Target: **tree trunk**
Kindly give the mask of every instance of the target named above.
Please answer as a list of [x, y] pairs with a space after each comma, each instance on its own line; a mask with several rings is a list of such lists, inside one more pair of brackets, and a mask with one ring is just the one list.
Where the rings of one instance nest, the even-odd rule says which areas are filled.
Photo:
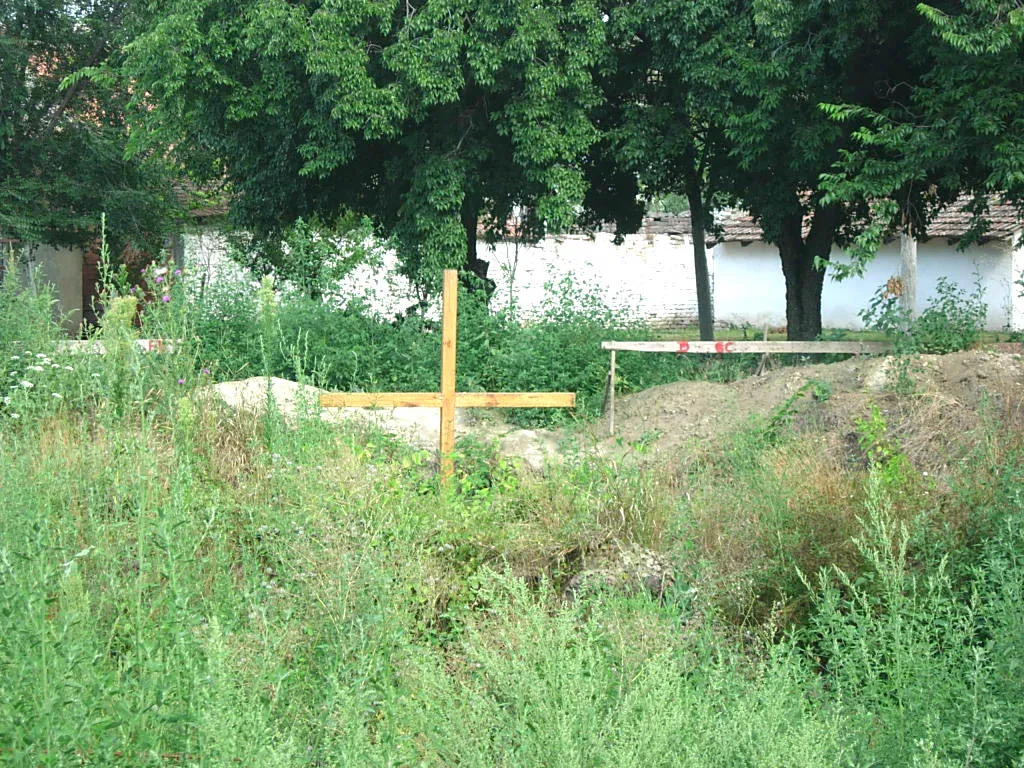
[[797, 341], [809, 341], [817, 339], [822, 332], [821, 299], [826, 271], [815, 266], [816, 257], [825, 260], [829, 258], [836, 230], [841, 220], [841, 210], [836, 206], [814, 209], [809, 232], [805, 240], [802, 233], [803, 223], [803, 213], [794, 213], [784, 217], [777, 245], [779, 249], [786, 286], [787, 339]]
[[474, 209], [464, 209], [462, 221], [466, 234], [467, 249], [465, 263], [465, 270], [476, 278], [462, 281], [469, 290], [483, 290], [488, 300], [494, 292], [496, 286], [495, 282], [487, 277], [489, 262], [478, 257], [478, 211]]
[[714, 310], [707, 259], [705, 239], [704, 220], [705, 209], [699, 181], [695, 174], [688, 174], [686, 186], [691, 219], [698, 314], [699, 336], [702, 341], [714, 340]]
[[917, 243], [909, 223], [905, 223], [900, 239], [900, 247], [901, 261], [900, 278], [902, 290], [900, 297], [900, 304], [908, 321], [913, 320], [916, 308], [917, 262]]
[[780, 242], [779, 246], [786, 286], [786, 304], [787, 338], [792, 341], [814, 341], [820, 336], [822, 328], [821, 313], [821, 297], [824, 281], [824, 272], [815, 268], [813, 258], [807, 258], [803, 247], [796, 249], [785, 249]]

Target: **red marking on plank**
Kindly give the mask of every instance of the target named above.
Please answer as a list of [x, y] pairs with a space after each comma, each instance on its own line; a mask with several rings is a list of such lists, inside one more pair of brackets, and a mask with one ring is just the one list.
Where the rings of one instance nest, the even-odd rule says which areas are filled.
[[678, 354], [687, 353], [689, 350], [689, 341], [678, 341]]

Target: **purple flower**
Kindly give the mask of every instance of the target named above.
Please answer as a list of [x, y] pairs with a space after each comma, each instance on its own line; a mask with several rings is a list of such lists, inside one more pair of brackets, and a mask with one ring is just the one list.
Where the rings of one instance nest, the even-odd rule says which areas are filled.
[[187, 381], [183, 378], [179, 378], [176, 382], [180, 385], [184, 385], [186, 382]]
[[157, 276], [154, 281], [158, 284], [162, 283], [164, 280], [165, 279], [161, 276]]
[[165, 303], [169, 303], [171, 298], [170, 295], [164, 294], [162, 297], [162, 302]]
[[180, 269], [175, 269], [173, 273], [175, 277], [176, 276], [181, 276], [182, 274], [182, 270]]
[[201, 369], [201, 373], [204, 375], [210, 375], [211, 372], [209, 368], [205, 367]]

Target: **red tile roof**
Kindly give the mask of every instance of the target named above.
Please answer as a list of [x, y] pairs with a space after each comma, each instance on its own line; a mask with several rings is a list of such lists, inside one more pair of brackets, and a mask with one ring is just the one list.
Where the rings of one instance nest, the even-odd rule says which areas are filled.
[[660, 234], [675, 235], [692, 235], [692, 225], [690, 216], [686, 214], [661, 214], [656, 216], [649, 216], [644, 218], [641, 233], [645, 235], [656, 235]]
[[228, 202], [224, 193], [210, 188], [200, 188], [190, 182], [185, 181], [173, 184], [175, 195], [179, 202], [188, 209], [190, 216], [199, 219], [207, 219], [225, 215], [228, 211]]
[[[968, 198], [962, 198], [938, 213], [928, 227], [925, 235], [920, 239], [939, 237], [955, 240], [962, 238], [970, 229], [972, 214], [966, 209]], [[989, 224], [988, 228], [980, 239], [984, 241], [991, 240], [1009, 240], [1020, 234], [1024, 226], [1020, 215], [1015, 207], [1006, 203], [992, 202], [986, 218]], [[747, 212], [740, 210], [724, 211], [719, 222], [723, 232], [716, 242], [730, 242], [749, 243], [761, 241], [763, 234], [761, 228]]]

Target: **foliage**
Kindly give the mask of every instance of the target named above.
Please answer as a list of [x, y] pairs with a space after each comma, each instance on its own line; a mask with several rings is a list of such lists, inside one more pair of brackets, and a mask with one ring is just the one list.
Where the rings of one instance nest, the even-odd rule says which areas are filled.
[[55, 299], [47, 284], [36, 276], [25, 274], [24, 266], [18, 262], [13, 250], [0, 257], [0, 354], [14, 354], [18, 344], [28, 348], [39, 347], [60, 337], [60, 330], [55, 321], [53, 309]]
[[[908, 470], [891, 429], [874, 414], [859, 429], [870, 466], [838, 458], [806, 436], [747, 430], [730, 446], [658, 465], [583, 453], [541, 474], [522, 473], [481, 445], [463, 443], [458, 489], [440, 492], [429, 458], [381, 434], [227, 410], [203, 398], [191, 373], [192, 355], [76, 356], [72, 371], [9, 355], [41, 405], [15, 419], [0, 405], [0, 576], [1, 762], [50, 766], [190, 763], [341, 766], [382, 764], [635, 766], [1012, 765], [1021, 759], [1024, 705], [1018, 674], [1024, 655], [1024, 532], [1020, 438], [1012, 425], [993, 424], [987, 454], [949, 469], [954, 503], [970, 504], [974, 529], [945, 537], [946, 550], [919, 547], [925, 498], [892, 493]], [[672, 555], [675, 583], [658, 598], [606, 589], [574, 597], [562, 589], [596, 551], [636, 544]], [[191, 336], [176, 282], [170, 300], [146, 307], [142, 324], [165, 335]], [[267, 332], [286, 321], [294, 300], [276, 302], [268, 284], [260, 296], [246, 294], [252, 325]], [[113, 408], [105, 381], [125, 381], [124, 398]], [[85, 394], [59, 402], [45, 389], [58, 384]], [[7, 309], [0, 303], [0, 338], [14, 339]], [[550, 311], [571, 322], [572, 309], [557, 303]]]
[[852, 147], [858, 123], [840, 124], [828, 119], [818, 104], [844, 102], [881, 110], [901, 100], [900, 86], [881, 88], [880, 83], [900, 84], [912, 80], [919, 62], [905, 52], [922, 33], [924, 22], [909, 4], [898, 2], [856, 2], [852, 3], [811, 2], [751, 3], [751, 44], [740, 54], [736, 77], [738, 93], [727, 120], [727, 135], [739, 164], [731, 189], [760, 224], [766, 239], [779, 247], [787, 288], [787, 325], [789, 338], [814, 339], [821, 333], [820, 303], [825, 269], [834, 243], [845, 244], [865, 222], [867, 205], [840, 204], [825, 193], [820, 178]]
[[965, 244], [984, 234], [988, 207], [994, 198], [1021, 205], [1024, 200], [1024, 175], [1020, 172], [1024, 141], [1024, 122], [1021, 118], [1024, 95], [1024, 37], [1019, 6], [999, 0], [966, 0], [943, 5], [918, 4], [917, 9], [928, 22], [927, 33], [911, 39], [913, 55], [920, 63], [918, 74], [902, 83], [903, 97], [885, 108], [856, 102], [834, 103], [823, 107], [834, 120], [861, 126], [854, 131], [855, 144], [843, 153], [824, 183], [832, 200], [870, 201], [877, 218], [856, 245], [863, 253], [873, 256], [883, 234], [899, 226], [910, 226], [915, 233], [924, 232], [937, 211], [963, 194], [975, 219]]
[[279, 240], [259, 241], [244, 233], [231, 236], [230, 256], [237, 263], [257, 273], [270, 273], [280, 280], [290, 282], [313, 300], [330, 294], [334, 286], [359, 265], [377, 263], [386, 244], [377, 241], [374, 237], [370, 220], [349, 214], [341, 216], [333, 223], [326, 222], [315, 212], [308, 221], [301, 217], [285, 227]]
[[945, 354], [966, 349], [979, 340], [987, 314], [987, 306], [983, 299], [983, 290], [979, 282], [970, 294], [955, 283], [941, 276], [936, 283], [935, 292], [924, 311], [912, 320], [901, 306], [900, 298], [885, 287], [880, 288], [860, 316], [866, 327], [884, 332], [896, 339], [899, 353]]
[[1009, 765], [1021, 759], [1020, 727], [1022, 714], [1019, 692], [1006, 686], [1009, 659], [1017, 657], [1024, 639], [1021, 608], [1022, 582], [1016, 550], [1020, 545], [1019, 518], [1005, 526], [986, 548], [985, 557], [966, 585], [954, 585], [943, 559], [924, 572], [915, 569], [908, 553], [909, 530], [892, 520], [881, 483], [869, 484], [868, 515], [856, 544], [872, 569], [855, 580], [842, 573], [840, 586], [832, 586], [823, 572], [818, 593], [817, 614], [807, 640], [857, 729], [871, 739], [856, 751], [862, 761], [875, 755], [896, 763], [924, 760], [929, 764]]
[[484, 278], [475, 248], [479, 219], [499, 233], [516, 205], [529, 212], [524, 232], [531, 237], [570, 226], [585, 189], [578, 164], [596, 137], [587, 112], [597, 98], [589, 73], [603, 43], [603, 23], [593, 0], [492, 3], [438, 0], [416, 6], [398, 1], [349, 3], [313, 2], [286, 6], [259, 0], [213, 3], [190, 0], [151, 0], [140, 5], [120, 76], [132, 83], [140, 124], [133, 134], [133, 148], [166, 147], [199, 178], [226, 180], [232, 195], [232, 219], [262, 244], [273, 243], [297, 219], [329, 221], [347, 211], [371, 217], [380, 230], [394, 236], [407, 274], [436, 287], [442, 267], [462, 266]]
[[101, 212], [107, 211], [111, 230], [120, 236], [114, 250], [119, 253], [123, 244], [156, 250], [173, 204], [167, 173], [158, 157], [140, 156], [129, 162], [122, 157], [127, 142], [126, 93], [84, 76], [81, 69], [99, 64], [121, 45], [126, 4], [112, 1], [81, 3], [64, 0], [12, 0], [0, 10], [0, 237], [57, 244], [92, 242]]
[[[440, 336], [438, 324], [417, 313], [392, 323], [375, 316], [356, 302], [339, 309], [325, 302], [285, 293], [277, 297], [272, 319], [262, 319], [251, 286], [216, 282], [209, 285], [193, 320], [201, 347], [200, 366], [212, 369], [219, 379], [268, 374], [294, 379], [304, 377], [320, 386], [343, 391], [430, 391], [438, 388]], [[568, 278], [550, 289], [537, 315], [523, 324], [508, 316], [494, 316], [483, 302], [469, 293], [460, 298], [458, 385], [461, 391], [576, 391], [578, 416], [590, 416], [602, 411], [609, 357], [600, 348], [601, 340], [646, 338], [650, 332], [644, 325], [607, 309], [601, 298]], [[692, 356], [620, 355], [619, 382], [625, 392], [684, 378], [732, 379], [752, 369], [753, 359], [697, 362]], [[546, 408], [509, 411], [509, 417], [520, 424], [544, 424], [572, 417]]]
[[[674, 197], [691, 213], [701, 339], [713, 339], [713, 311], [705, 249], [705, 232], [714, 232], [713, 212], [730, 201], [724, 180], [735, 163], [724, 131], [734, 98], [735, 56], [747, 40], [747, 20], [743, 13], [735, 13], [728, 3], [714, 2], [679, 3], [669, 2], [622, 2], [613, 5], [609, 21], [610, 52], [601, 67], [605, 104], [599, 115], [605, 145], [621, 172], [634, 175], [645, 195]], [[632, 189], [624, 183], [621, 198], [599, 201], [617, 204], [594, 214], [617, 219], [620, 231], [632, 202], [625, 192]], [[596, 167], [597, 185], [603, 181]]]

